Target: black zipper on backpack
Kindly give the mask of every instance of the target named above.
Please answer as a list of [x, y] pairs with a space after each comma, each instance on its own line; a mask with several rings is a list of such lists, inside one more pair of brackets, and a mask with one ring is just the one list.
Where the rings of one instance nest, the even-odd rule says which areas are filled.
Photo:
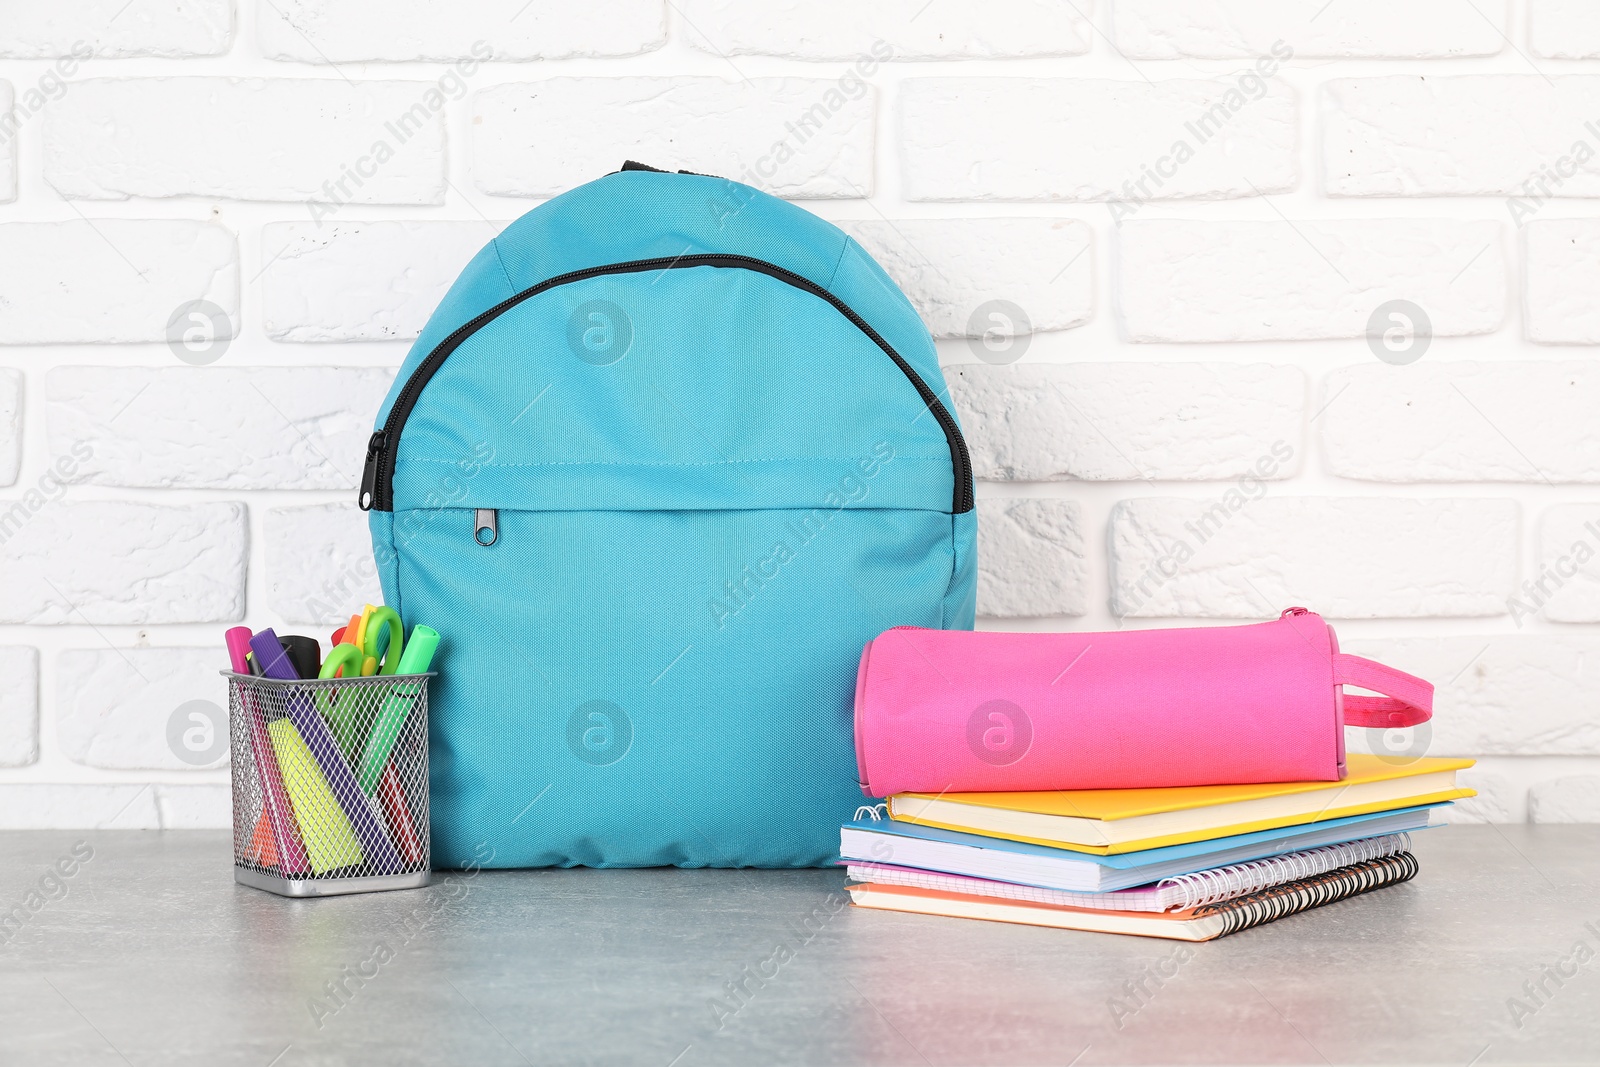
[[458, 327], [438, 344], [409, 376], [382, 427], [369, 438], [358, 503], [361, 510], [393, 510], [393, 484], [399, 435], [426, 385], [453, 351], [484, 326], [523, 301], [555, 287], [604, 275], [705, 266], [742, 268], [767, 275], [825, 300], [886, 353], [912, 384], [944, 432], [950, 451], [955, 484], [952, 512], [959, 515], [974, 508], [974, 492], [969, 451], [956, 422], [934, 392], [914, 370], [861, 316], [827, 289], [792, 271], [753, 257], [728, 254], [704, 254], [630, 261], [582, 269], [550, 278], [512, 296]]

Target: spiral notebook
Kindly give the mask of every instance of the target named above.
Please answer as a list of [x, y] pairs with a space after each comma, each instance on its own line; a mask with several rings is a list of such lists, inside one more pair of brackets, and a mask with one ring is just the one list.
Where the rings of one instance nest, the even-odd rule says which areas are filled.
[[841, 856], [851, 863], [878, 863], [1066, 891], [1103, 893], [1145, 885], [1185, 873], [1274, 856], [1352, 840], [1420, 830], [1436, 824], [1437, 812], [1447, 804], [1332, 820], [1127, 854], [1102, 856], [951, 831], [890, 820], [861, 819], [841, 827]]
[[1417, 860], [1409, 851], [1361, 862], [1229, 900], [1180, 911], [1158, 913], [1091, 909], [946, 892], [913, 887], [873, 883], [848, 886], [855, 907], [1007, 922], [1075, 930], [1115, 933], [1189, 941], [1207, 941], [1408, 880], [1418, 872]]
[[1411, 850], [1410, 834], [1401, 833], [1346, 842], [1169, 877], [1151, 885], [1108, 892], [1074, 892], [873, 862], [849, 861], [847, 875], [853, 881], [918, 888], [942, 892], [1071, 907], [1113, 911], [1156, 912], [1187, 910], [1240, 897], [1285, 883], [1319, 875], [1338, 868]]

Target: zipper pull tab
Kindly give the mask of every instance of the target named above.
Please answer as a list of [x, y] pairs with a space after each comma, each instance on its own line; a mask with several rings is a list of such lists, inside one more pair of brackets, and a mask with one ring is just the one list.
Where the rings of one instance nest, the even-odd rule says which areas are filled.
[[386, 435], [382, 430], [373, 433], [369, 439], [358, 498], [358, 505], [361, 511], [371, 511], [376, 502], [375, 497], [379, 463], [379, 458], [386, 446]]
[[475, 509], [474, 540], [480, 545], [486, 547], [495, 544], [498, 538], [496, 509]]
[[1280, 619], [1293, 615], [1295, 616], [1311, 614], [1308, 608], [1297, 606], [1293, 606], [1283, 610], [1280, 615]]

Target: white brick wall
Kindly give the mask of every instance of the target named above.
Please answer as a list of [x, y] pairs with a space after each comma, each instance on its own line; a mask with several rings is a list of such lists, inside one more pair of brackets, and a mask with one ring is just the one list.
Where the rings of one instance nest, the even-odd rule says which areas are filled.
[[[16, 196], [16, 156], [17, 138], [5, 125], [0, 125], [0, 203], [11, 202]], [[0, 124], [16, 120], [14, 113], [14, 90], [9, 82], [0, 81]]]
[[1320, 403], [1323, 444], [1333, 473], [1352, 479], [1403, 482], [1600, 482], [1600, 420], [1592, 417], [1600, 407], [1600, 363], [1585, 361], [1457, 362], [1395, 367], [1375, 363], [1340, 369], [1329, 374]]
[[499, 232], [500, 224], [479, 221], [291, 222], [269, 224], [263, 229], [260, 277], [265, 332], [272, 340], [300, 342], [407, 340], [417, 337], [431, 312], [468, 261]]
[[93, 828], [136, 830], [215, 828], [231, 826], [229, 793], [225, 784], [40, 784], [21, 782], [0, 784], [0, 830], [20, 829]]
[[1531, 222], [1524, 228], [1526, 335], [1531, 340], [1553, 344], [1600, 344], [1600, 305], [1591, 298], [1600, 282], [1600, 219], [1543, 219]]
[[8, 368], [0, 368], [0, 486], [9, 486], [15, 482], [20, 461], [21, 429], [21, 401], [22, 376], [20, 371]]
[[[75, 649], [60, 653], [56, 662], [60, 708], [57, 727], [60, 744], [70, 759], [95, 768], [142, 770], [185, 770], [197, 766], [219, 766], [226, 754], [225, 739], [215, 757], [203, 763], [196, 762], [209, 754], [218, 729], [226, 736], [227, 685], [219, 674], [213, 648]], [[198, 722], [188, 719], [185, 706], [197, 701], [209, 702], [211, 713]], [[197, 727], [203, 731], [185, 748], [183, 733]], [[168, 730], [174, 716], [179, 719], [176, 746]]]
[[[1102, 0], [882, 0], [621, 0], [604, 6], [501, 0], [454, 6], [417, 0], [56, 0], [7, 6], [0, 47], [0, 826], [225, 826], [227, 770], [186, 759], [170, 738], [220, 696], [221, 630], [236, 621], [325, 637], [354, 605], [377, 596], [363, 517], [350, 506], [367, 430], [394, 368], [467, 257], [536, 201], [634, 160], [750, 180], [842, 225], [904, 286], [934, 333], [979, 476], [981, 626], [1038, 629], [1227, 624], [1302, 602], [1335, 617], [1345, 645], [1426, 675], [1440, 686], [1430, 750], [1479, 757], [1459, 820], [1600, 819], [1600, 310], [1600, 9], [1585, 0]], [[1422, 310], [1421, 359], [1404, 365], [1368, 333], [1394, 300]], [[198, 300], [220, 309], [209, 351], [169, 347]]]
[[[1006, 300], [1024, 310], [1031, 332], [1069, 329], [1086, 323], [1092, 313], [1094, 299], [1092, 229], [1082, 221], [1041, 217], [1033, 218], [919, 219], [874, 219], [848, 222], [844, 227], [889, 273], [915, 304], [935, 338], [979, 337], [997, 325], [984, 314], [985, 303]], [[1002, 325], [1007, 337], [1015, 333]]]
[[1437, 337], [1494, 331], [1504, 318], [1507, 286], [1498, 222], [1464, 223], [1444, 220], [1392, 219], [1256, 222], [1134, 221], [1120, 227], [1118, 298], [1128, 339], [1139, 342], [1176, 341], [1302, 340], [1364, 336], [1372, 311], [1388, 300], [1405, 298], [1425, 308]]
[[1443, 812], [1443, 820], [1449, 823], [1495, 823], [1523, 821], [1521, 809], [1521, 794], [1528, 792], [1525, 788], [1519, 789], [1507, 775], [1488, 772], [1478, 766], [1458, 772], [1457, 782], [1477, 791], [1477, 796], [1458, 801]]
[[926, 0], [880, 0], [867, 5], [848, 0], [770, 0], [766, 4], [744, 0], [686, 0], [681, 5], [685, 38], [694, 46], [717, 55], [770, 55], [809, 60], [851, 60], [871, 52], [875, 44], [901, 59], [1007, 58], [1078, 55], [1087, 52], [1093, 32], [1080, 12], [1089, 7], [1044, 0], [996, 0], [983, 4], [928, 4]]
[[1305, 380], [1299, 369], [1285, 366], [1222, 364], [1081, 363], [1068, 365], [959, 366], [947, 369], [947, 381], [960, 413], [978, 477], [995, 481], [1045, 481], [1220, 480], [1248, 476], [1283, 478], [1293, 473], [1303, 423]]
[[[1600, 196], [1600, 162], [1594, 159], [1594, 147], [1600, 140], [1588, 124], [1600, 117], [1600, 77], [1585, 75], [1553, 77], [1534, 73], [1432, 77], [1416, 75], [1331, 80], [1323, 86], [1321, 104], [1325, 131], [1321, 152], [1326, 193], [1335, 196], [1508, 196], [1526, 193], [1525, 184], [1554, 173], [1553, 187], [1563, 196]], [[1587, 144], [1587, 153], [1573, 152], [1579, 142]]]
[[166, 0], [52, 0], [48, 3], [8, 3], [0, 30], [0, 57], [21, 59], [62, 57], [76, 50], [100, 57], [152, 56], [178, 58], [214, 55], [227, 51], [232, 39], [233, 14], [230, 0], [186, 0], [182, 4]]
[[[1259, 99], [1246, 94], [1235, 79], [1098, 80], [1100, 79], [949, 78], [908, 79], [901, 87], [899, 129], [904, 195], [912, 201], [1083, 201], [1237, 197], [1292, 188], [1296, 180], [1295, 144], [1298, 106], [1295, 92], [1279, 79], [1262, 83]], [[1154, 167], [1159, 177], [1138, 185]]]
[[417, 60], [458, 61], [464, 57], [522, 60], [635, 55], [660, 47], [664, 39], [663, 0], [609, 0], [602, 11], [557, 0], [477, 0], [469, 4], [442, 4], [434, 0], [282, 0], [257, 7], [257, 33], [262, 53], [271, 59], [323, 64], [375, 60]]
[[171, 316], [180, 305], [193, 300], [209, 300], [237, 322], [239, 277], [237, 242], [233, 234], [221, 225], [184, 220], [109, 219], [0, 224], [0, 294], [0, 344], [34, 344], [84, 341], [105, 343], [165, 340]]
[[1519, 624], [1532, 611], [1542, 610], [1544, 617], [1559, 622], [1600, 622], [1600, 505], [1569, 505], [1552, 506], [1543, 515], [1538, 532], [1539, 556], [1534, 573], [1524, 580], [1513, 616]]
[[1269, 52], [1275, 42], [1284, 42], [1298, 57], [1363, 57], [1433, 58], [1492, 55], [1505, 48], [1506, 4], [1503, 0], [1412, 0], [1399, 4], [1384, 0], [1341, 0], [1331, 5], [1324, 0], [1114, 0], [1113, 11], [1114, 38], [1119, 49], [1129, 57], [1145, 59], [1202, 58], [1251, 58]]
[[243, 616], [246, 540], [244, 505], [227, 503], [160, 505], [130, 502], [61, 500], [59, 482], [56, 499], [39, 494], [40, 506], [34, 511], [30, 497], [0, 500], [0, 532], [6, 535], [0, 560], [0, 584], [7, 592], [0, 604], [0, 623], [51, 624], [146, 624], [237, 621]]
[[1530, 42], [1534, 53], [1543, 57], [1577, 59], [1600, 57], [1600, 9], [1585, 0], [1529, 0], [1530, 18]]
[[988, 617], [1080, 616], [1086, 611], [1086, 541], [1082, 527], [1082, 509], [1073, 501], [1053, 499], [994, 499], [979, 501], [979, 612]]
[[33, 647], [0, 647], [0, 767], [24, 766], [33, 762], [38, 756], [38, 654]]
[[265, 549], [268, 603], [273, 611], [290, 622], [319, 624], [317, 635], [324, 626], [330, 630], [349, 621], [351, 605], [382, 602], [366, 517], [351, 502], [269, 509], [265, 521]]
[[872, 190], [876, 92], [858, 79], [850, 83], [799, 78], [730, 80], [719, 78], [553, 78], [535, 83], [514, 83], [482, 90], [473, 97], [473, 169], [479, 190], [505, 196], [548, 197], [619, 167], [618, 146], [627, 146], [626, 158], [641, 156], [664, 169], [695, 169], [707, 157], [721, 159], [726, 176], [747, 181], [779, 196], [831, 198], [864, 195]]
[[1502, 615], [1514, 582], [1519, 510], [1515, 502], [1498, 500], [1266, 497], [1266, 483], [1254, 484], [1255, 497], [1241, 485], [1209, 498], [1154, 497], [1121, 501], [1112, 512], [1110, 546], [1115, 603], [1121, 614], [1142, 617], [1275, 618], [1285, 605], [1312, 605], [1329, 618], [1389, 618]]
[[1530, 821], [1542, 823], [1600, 822], [1600, 775], [1581, 775], [1555, 779], [1538, 783], [1529, 791]]
[[342, 203], [429, 204], [442, 202], [446, 182], [443, 105], [431, 101], [427, 82], [163, 77], [84, 79], [45, 109], [44, 178], [57, 193], [69, 199], [108, 200], [194, 196], [251, 200]]
[[[386, 368], [286, 367], [192, 367], [136, 368], [61, 366], [45, 375], [47, 431], [52, 454], [63, 459], [85, 451], [69, 481], [128, 487], [264, 489], [353, 489], [358, 485], [373, 416], [392, 382], [393, 373]], [[206, 403], [195, 404], [196, 390], [204, 388]]]
[[1374, 658], [1435, 682], [1437, 705], [1451, 709], [1432, 724], [1432, 750], [1443, 755], [1600, 755], [1600, 720], [1594, 715], [1590, 684], [1600, 665], [1600, 638], [1569, 636], [1473, 636], [1350, 640], [1340, 646], [1349, 652]]

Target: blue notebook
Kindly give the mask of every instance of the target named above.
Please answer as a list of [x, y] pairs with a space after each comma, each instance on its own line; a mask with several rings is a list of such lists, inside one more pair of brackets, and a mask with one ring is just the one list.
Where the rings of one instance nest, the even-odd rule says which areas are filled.
[[888, 820], [858, 820], [841, 827], [841, 856], [846, 860], [883, 863], [1068, 891], [1107, 892], [1150, 883], [1167, 877], [1352, 840], [1436, 826], [1434, 810], [1450, 806], [1446, 802], [1328, 820], [1110, 856], [1102, 856]]

